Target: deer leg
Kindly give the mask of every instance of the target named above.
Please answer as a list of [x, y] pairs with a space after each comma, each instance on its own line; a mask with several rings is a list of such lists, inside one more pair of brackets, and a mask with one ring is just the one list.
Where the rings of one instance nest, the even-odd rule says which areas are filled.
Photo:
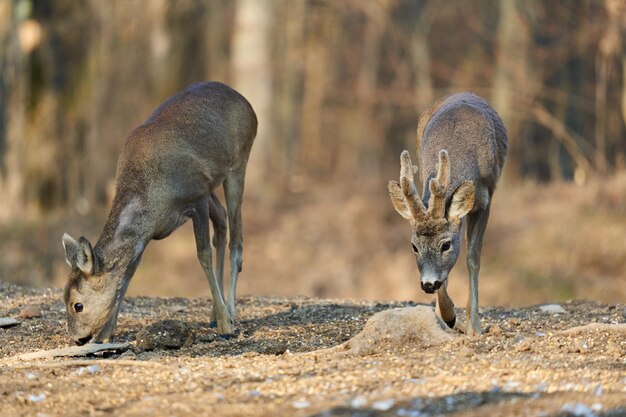
[[467, 324], [466, 333], [470, 335], [482, 334], [479, 315], [478, 294], [478, 282], [480, 267], [480, 257], [484, 234], [489, 216], [490, 207], [468, 214], [467, 229], [467, 262], [469, 273], [469, 294], [467, 304]]
[[[226, 244], [226, 234], [227, 230], [226, 211], [215, 194], [212, 191], [209, 197], [209, 217], [213, 225], [214, 232], [213, 243], [217, 253], [216, 272], [216, 277], [223, 299], [225, 299], [224, 282], [223, 276], [224, 274], [224, 263]], [[217, 324], [214, 310], [212, 313], [210, 326], [213, 327]]]
[[217, 323], [218, 334], [226, 336], [234, 334], [234, 326], [225, 303], [216, 277], [213, 271], [212, 258], [212, 252], [210, 240], [209, 221], [209, 204], [208, 199], [204, 198], [194, 208], [189, 214], [192, 219], [197, 249], [197, 255], [200, 263], [206, 275], [211, 290], [213, 309], [213, 314]]
[[227, 297], [227, 303], [231, 316], [235, 321], [236, 315], [236, 289], [238, 276], [242, 269], [243, 238], [241, 209], [244, 187], [245, 169], [238, 171], [231, 171], [224, 181], [224, 187], [228, 216], [230, 235], [230, 241], [229, 245], [231, 266], [228, 296]]
[[456, 316], [453, 302], [449, 296], [447, 292], [447, 285], [448, 281], [447, 279], [437, 293], [437, 304], [440, 315], [449, 328], [454, 328], [456, 321]]

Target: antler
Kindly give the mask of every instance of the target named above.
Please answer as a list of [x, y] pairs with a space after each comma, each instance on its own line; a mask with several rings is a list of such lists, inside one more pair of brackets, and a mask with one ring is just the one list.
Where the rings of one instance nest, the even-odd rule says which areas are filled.
[[429, 188], [431, 193], [427, 215], [434, 219], [442, 218], [445, 216], [446, 202], [446, 191], [449, 183], [450, 175], [450, 170], [448, 154], [446, 150], [441, 150], [439, 153], [439, 160], [437, 166], [437, 176], [429, 181]]
[[401, 162], [400, 183], [393, 181], [389, 181], [388, 188], [392, 202], [397, 211], [406, 219], [421, 222], [428, 220], [437, 220], [445, 218], [446, 202], [446, 192], [449, 184], [450, 174], [449, 158], [446, 150], [439, 151], [439, 160], [437, 166], [437, 176], [429, 180], [430, 197], [428, 205], [428, 209], [426, 209], [419, 196], [414, 181], [414, 175], [417, 170], [416, 166], [412, 165], [409, 152], [405, 150], [401, 155]]
[[398, 213], [408, 220], [423, 221], [426, 217], [426, 210], [417, 192], [414, 181], [414, 175], [417, 170], [416, 166], [412, 165], [409, 152], [405, 150], [402, 152], [401, 157], [400, 183], [391, 180], [388, 185], [391, 200]]
[[417, 189], [414, 182], [414, 176], [418, 167], [413, 165], [408, 151], [404, 150], [401, 155], [400, 185], [410, 211], [414, 219], [418, 221], [425, 219], [426, 215], [426, 210], [417, 192]]

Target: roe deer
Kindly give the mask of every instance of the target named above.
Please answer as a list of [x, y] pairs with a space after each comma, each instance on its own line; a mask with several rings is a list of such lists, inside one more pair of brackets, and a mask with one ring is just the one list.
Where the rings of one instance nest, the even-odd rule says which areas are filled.
[[454, 305], [447, 292], [447, 278], [459, 255], [461, 227], [466, 215], [467, 262], [469, 273], [469, 295], [467, 305], [467, 321], [466, 334], [472, 335], [481, 333], [478, 305], [478, 280], [482, 242], [489, 215], [492, 198], [505, 161], [508, 145], [506, 130], [499, 116], [482, 98], [470, 93], [459, 93], [442, 98], [429, 107], [420, 115], [417, 131], [418, 162], [423, 192], [421, 199], [414, 183], [414, 174], [419, 170], [412, 164], [408, 150], [402, 151], [401, 159], [400, 183], [390, 180], [388, 187], [392, 203], [399, 214], [410, 222], [412, 230], [411, 242], [421, 276], [421, 289], [430, 294], [437, 292], [437, 305], [442, 318], [451, 329], [455, 326], [456, 320]]
[[[165, 238], [188, 219], [192, 219], [198, 258], [209, 283], [213, 303], [212, 317], [221, 336], [234, 334], [236, 288], [238, 275], [242, 268], [242, 221], [241, 208], [246, 166], [257, 129], [257, 118], [249, 102], [236, 91], [220, 82], [195, 83], [162, 103], [143, 124], [134, 130], [125, 142], [118, 161], [115, 194], [111, 210], [101, 235], [94, 247], [83, 236], [77, 240], [65, 233], [62, 240], [67, 263], [72, 267], [64, 294], [68, 317], [68, 329], [72, 338], [79, 344], [109, 340], [115, 328], [122, 299], [149, 240]], [[230, 249], [231, 269], [228, 297], [224, 293], [223, 278], [227, 223], [230, 234]], [[215, 227], [213, 243], [217, 253], [216, 270], [214, 274], [209, 229], [209, 218]], [[227, 213], [213, 191], [223, 183]]]

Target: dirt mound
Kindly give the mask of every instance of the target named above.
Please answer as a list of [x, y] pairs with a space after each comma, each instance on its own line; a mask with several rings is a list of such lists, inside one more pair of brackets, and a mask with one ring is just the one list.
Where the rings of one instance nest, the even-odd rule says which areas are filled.
[[349, 354], [365, 355], [387, 351], [405, 350], [409, 345], [412, 349], [416, 347], [426, 348], [439, 345], [453, 339], [452, 334], [446, 332], [444, 325], [436, 316], [433, 308], [429, 306], [418, 306], [414, 307], [390, 309], [377, 313], [369, 319], [362, 331], [343, 345]]

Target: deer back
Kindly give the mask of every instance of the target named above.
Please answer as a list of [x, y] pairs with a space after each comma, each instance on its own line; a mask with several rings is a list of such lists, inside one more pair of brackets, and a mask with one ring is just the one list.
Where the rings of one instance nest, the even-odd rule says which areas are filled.
[[446, 194], [447, 200], [463, 182], [469, 180], [473, 181], [476, 188], [475, 209], [483, 207], [489, 203], [504, 164], [508, 145], [506, 130], [500, 118], [484, 99], [470, 93], [460, 93], [441, 98], [422, 113], [419, 119], [417, 131], [417, 143], [420, 177], [423, 190], [422, 201], [427, 202], [430, 196], [428, 181], [437, 175], [438, 154], [443, 148], [448, 152], [450, 167], [450, 179]]

